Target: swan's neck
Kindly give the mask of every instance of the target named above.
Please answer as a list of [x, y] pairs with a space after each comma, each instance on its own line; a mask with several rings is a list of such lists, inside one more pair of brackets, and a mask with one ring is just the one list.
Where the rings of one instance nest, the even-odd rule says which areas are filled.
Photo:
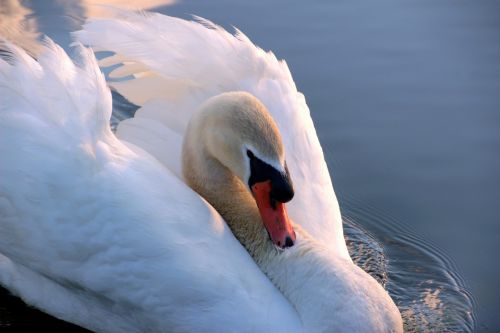
[[331, 292], [332, 276], [328, 276], [327, 270], [317, 269], [322, 266], [326, 267], [330, 266], [327, 250], [317, 243], [298, 225], [294, 226], [298, 239], [297, 243], [292, 247], [283, 251], [277, 249], [269, 239], [255, 202], [245, 185], [238, 179], [225, 167], [202, 151], [199, 156], [205, 160], [194, 162], [198, 171], [193, 173], [204, 177], [192, 177], [187, 180], [190, 186], [208, 201], [223, 217], [228, 224], [236, 238], [240, 241], [261, 269], [296, 309], [304, 324], [309, 323], [306, 327], [311, 327], [318, 319], [319, 313], [330, 307], [319, 300], [311, 309], [310, 302], [304, 302], [304, 295], [313, 300], [325, 299], [325, 292]]
[[[223, 217], [236, 237], [247, 250], [261, 269], [296, 309], [307, 331], [322, 332], [370, 331], [377, 332], [390, 332], [388, 328], [401, 327], [401, 319], [396, 307], [385, 291], [377, 282], [347, 259], [339, 258], [313, 239], [297, 225], [294, 226], [297, 238], [295, 245], [283, 251], [277, 249], [270, 240], [262, 221], [255, 201], [246, 185], [240, 179], [244, 178], [244, 171], [241, 167], [241, 149], [244, 145], [240, 136], [254, 137], [255, 133], [248, 130], [249, 122], [245, 122], [245, 117], [257, 122], [261, 121], [262, 114], [256, 118], [249, 109], [255, 103], [237, 104], [232, 98], [234, 94], [225, 96], [226, 102], [222, 104], [213, 101], [199, 111], [191, 120], [185, 135], [183, 150], [183, 174], [188, 185], [208, 201]], [[269, 131], [258, 131], [264, 134]], [[225, 166], [231, 166], [232, 170]]]
[[308, 311], [300, 307], [307, 303], [301, 302], [301, 295], [305, 294], [318, 299], [325, 298], [318, 291], [317, 285], [324, 284], [325, 277], [317, 274], [309, 276], [303, 274], [305, 266], [316, 260], [310, 258], [319, 252], [313, 249], [315, 243], [296, 225], [299, 242], [285, 251], [278, 250], [271, 241], [263, 224], [257, 205], [248, 188], [239, 178], [216, 158], [212, 154], [213, 149], [207, 143], [214, 141], [212, 136], [225, 130], [219, 127], [221, 122], [212, 122], [210, 130], [205, 126], [209, 120], [206, 111], [193, 120], [189, 127], [185, 138], [183, 150], [183, 174], [188, 185], [208, 201], [223, 217], [235, 236], [246, 249], [260, 268], [297, 310], [302, 320], [306, 322], [304, 315]]
[[[258, 259], [268, 250], [274, 250], [273, 246], [267, 235], [267, 232], [264, 227], [257, 207], [255, 201], [243, 183], [218, 161], [212, 157], [207, 153], [206, 149], [198, 148], [198, 155], [184, 155], [184, 175], [189, 174], [186, 180], [189, 186], [197, 192], [203, 197], [220, 213], [231, 229], [234, 235], [258, 263]], [[191, 165], [193, 166], [193, 170], [185, 170]]]

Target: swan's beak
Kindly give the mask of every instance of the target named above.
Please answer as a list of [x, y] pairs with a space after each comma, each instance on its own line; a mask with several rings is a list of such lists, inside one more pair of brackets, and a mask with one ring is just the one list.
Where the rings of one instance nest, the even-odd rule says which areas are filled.
[[269, 179], [268, 181], [258, 182], [251, 186], [252, 192], [256, 201], [261, 217], [272, 241], [275, 245], [282, 249], [293, 246], [296, 239], [296, 235], [287, 213], [286, 208], [284, 203], [276, 201], [271, 198], [272, 183]]

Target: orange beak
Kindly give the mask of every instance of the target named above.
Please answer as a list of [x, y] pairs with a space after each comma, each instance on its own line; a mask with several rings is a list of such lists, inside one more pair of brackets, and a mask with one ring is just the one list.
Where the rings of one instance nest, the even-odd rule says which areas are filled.
[[296, 235], [287, 213], [285, 204], [271, 199], [271, 194], [272, 185], [270, 180], [267, 181], [257, 182], [251, 188], [259, 210], [262, 219], [265, 227], [267, 230], [272, 242], [277, 246], [282, 249], [293, 246], [296, 239]]

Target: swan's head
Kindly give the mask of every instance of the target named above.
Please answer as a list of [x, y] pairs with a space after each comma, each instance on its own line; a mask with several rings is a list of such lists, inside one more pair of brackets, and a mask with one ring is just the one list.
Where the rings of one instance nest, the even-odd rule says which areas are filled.
[[[284, 149], [280, 133], [273, 119], [263, 104], [256, 98], [250, 94], [242, 92], [232, 92], [219, 95], [210, 99], [201, 107], [196, 124], [199, 140], [204, 140], [203, 144], [211, 157], [217, 160], [228, 169], [241, 181], [252, 195], [257, 205], [262, 220], [272, 242], [280, 248], [290, 247], [294, 244], [296, 236], [291, 223], [287, 215], [285, 204], [293, 198], [294, 194], [293, 184], [286, 166]], [[207, 172], [217, 172], [215, 169]]]

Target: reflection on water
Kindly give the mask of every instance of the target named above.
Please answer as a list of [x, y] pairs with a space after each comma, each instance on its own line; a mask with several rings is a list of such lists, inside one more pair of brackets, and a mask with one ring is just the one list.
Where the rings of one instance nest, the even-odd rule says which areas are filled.
[[[403, 317], [406, 332], [468, 332], [473, 330], [475, 325], [474, 308], [474, 301], [449, 258], [406, 228], [401, 228], [401, 223], [379, 213], [372, 208], [351, 208], [350, 204], [346, 204], [345, 214], [351, 218], [344, 217], [344, 229], [346, 233], [346, 239], [353, 261], [385, 285], [400, 310]], [[380, 243], [376, 236], [364, 230], [360, 224], [377, 225], [376, 234], [393, 235], [390, 239], [386, 236], [384, 243]]]
[[12, 41], [27, 50], [32, 54], [36, 54], [39, 50], [38, 42], [40, 37], [40, 32], [49, 36], [57, 43], [67, 47], [70, 43], [70, 38], [68, 32], [79, 29], [85, 18], [90, 17], [101, 17], [106, 15], [106, 6], [113, 6], [128, 9], [137, 9], [146, 10], [165, 5], [171, 5], [175, 3], [175, 0], [141, 0], [140, 3], [126, 0], [75, 0], [67, 1], [63, 0], [37, 1], [0, 0], [0, 35]]
[[0, 36], [16, 42], [16, 44], [28, 51], [32, 54], [36, 54], [39, 49], [37, 41], [39, 34], [36, 19], [32, 14], [33, 14], [32, 10], [24, 6], [17, 0], [0, 0]]
[[[251, 5], [218, 0], [209, 3], [187, 1], [172, 8], [159, 7], [160, 12], [179, 14], [192, 13], [205, 16], [225, 26], [234, 25], [239, 27], [259, 44], [277, 51], [278, 55], [287, 59], [299, 87], [304, 90], [334, 177], [343, 213], [346, 241], [354, 261], [387, 288], [403, 315], [406, 330], [410, 332], [467, 332], [475, 329], [474, 300], [468, 291], [458, 269], [446, 255], [404, 226], [407, 216], [417, 215], [416, 221], [425, 227], [414, 229], [419, 231], [433, 229], [451, 238], [449, 223], [467, 235], [468, 220], [484, 221], [479, 215], [460, 219], [460, 209], [452, 221], [443, 217], [443, 226], [433, 225], [428, 215], [442, 217], [442, 211], [455, 212], [455, 206], [450, 205], [434, 210], [432, 193], [406, 191], [415, 184], [395, 184], [390, 189], [391, 179], [401, 179], [405, 172], [424, 176], [420, 183], [451, 179], [467, 182], [474, 178], [462, 177], [462, 169], [481, 159], [476, 150], [468, 149], [477, 157], [461, 160], [447, 159], [431, 148], [440, 145], [453, 152], [446, 144], [465, 146], [469, 141], [452, 142], [449, 122], [467, 121], [467, 113], [459, 108], [471, 100], [477, 100], [477, 115], [466, 129], [482, 120], [491, 125], [498, 119], [486, 112], [497, 105], [489, 96], [495, 85], [459, 79], [477, 70], [484, 72], [485, 79], [492, 77], [487, 67], [481, 68], [472, 51], [463, 52], [454, 38], [458, 32], [482, 37], [473, 27], [479, 24], [465, 15], [455, 22], [453, 17], [442, 25], [435, 23], [445, 19], [452, 3], [441, 0], [437, 3], [408, 1], [404, 6], [387, 0], [376, 3], [336, 1], [308, 4], [292, 0], [293, 6], [279, 1], [257, 1]], [[71, 43], [69, 32], [78, 29], [86, 17], [104, 15], [103, 7], [95, 6], [96, 2], [135, 6], [131, 1], [118, 0], [52, 1], [30, 1], [0, 0], [0, 34], [36, 55], [40, 36], [44, 33], [65, 47]], [[77, 329], [27, 307], [0, 288], [0, 328], [63, 330], [72, 331]], [[367, 206], [366, 200], [353, 200], [352, 196], [376, 197], [393, 199], [389, 191], [400, 188], [409, 201], [422, 203], [430, 209], [427, 216], [418, 218], [420, 211], [403, 207], [394, 207], [405, 217], [404, 221], [378, 213], [380, 209]], [[135, 108], [114, 93], [113, 125], [132, 114]], [[457, 186], [455, 181], [450, 183], [448, 191], [451, 203], [468, 201], [467, 191], [452, 191]], [[389, 158], [390, 169], [374, 177], [358, 165], [372, 164], [373, 169]], [[407, 131], [415, 131], [413, 122], [425, 127], [415, 136], [426, 145], [419, 146], [413, 141], [401, 141]], [[450, 43], [452, 51], [442, 46], [441, 39], [434, 39], [430, 22], [439, 25], [439, 34], [443, 34]], [[142, 8], [146, 9], [172, 3], [167, 0], [141, 1]], [[390, 160], [390, 153], [403, 144], [407, 148], [398, 159]], [[432, 86], [433, 82], [448, 74], [455, 82]], [[430, 148], [430, 153], [415, 162], [408, 157]], [[480, 134], [487, 150], [493, 147], [487, 134]], [[494, 313], [498, 300], [492, 299], [486, 312]], [[440, 117], [440, 111], [448, 108], [460, 111]], [[482, 92], [471, 97], [469, 86]], [[454, 259], [465, 257], [462, 252], [452, 252]], [[500, 54], [485, 52], [485, 60]], [[455, 87], [459, 93], [455, 96], [446, 92]], [[469, 269], [468, 273], [479, 280], [475, 269]], [[473, 171], [478, 173], [488, 169], [480, 165]], [[336, 81], [329, 78], [334, 67]], [[479, 248], [483, 239], [471, 243]], [[432, 135], [442, 131], [446, 133], [445, 137]], [[391, 108], [399, 110], [396, 116], [390, 113]], [[487, 33], [496, 32], [492, 23]], [[483, 201], [490, 202], [496, 196], [492, 195]], [[437, 52], [430, 61], [425, 56]], [[434, 112], [430, 115], [424, 112], [427, 108]], [[425, 104], [429, 99], [434, 102], [431, 106]], [[429, 61], [439, 62], [434, 68]], [[462, 68], [460, 60], [469, 65]], [[456, 178], [446, 178], [451, 172]], [[474, 109], [476, 104], [472, 103], [468, 109]], [[377, 127], [384, 129], [381, 136]], [[370, 19], [376, 10], [376, 19]], [[419, 57], [409, 57], [419, 52]], [[458, 66], [464, 71], [454, 71]], [[335, 113], [330, 112], [334, 103]], [[491, 229], [494, 235], [499, 229]]]

